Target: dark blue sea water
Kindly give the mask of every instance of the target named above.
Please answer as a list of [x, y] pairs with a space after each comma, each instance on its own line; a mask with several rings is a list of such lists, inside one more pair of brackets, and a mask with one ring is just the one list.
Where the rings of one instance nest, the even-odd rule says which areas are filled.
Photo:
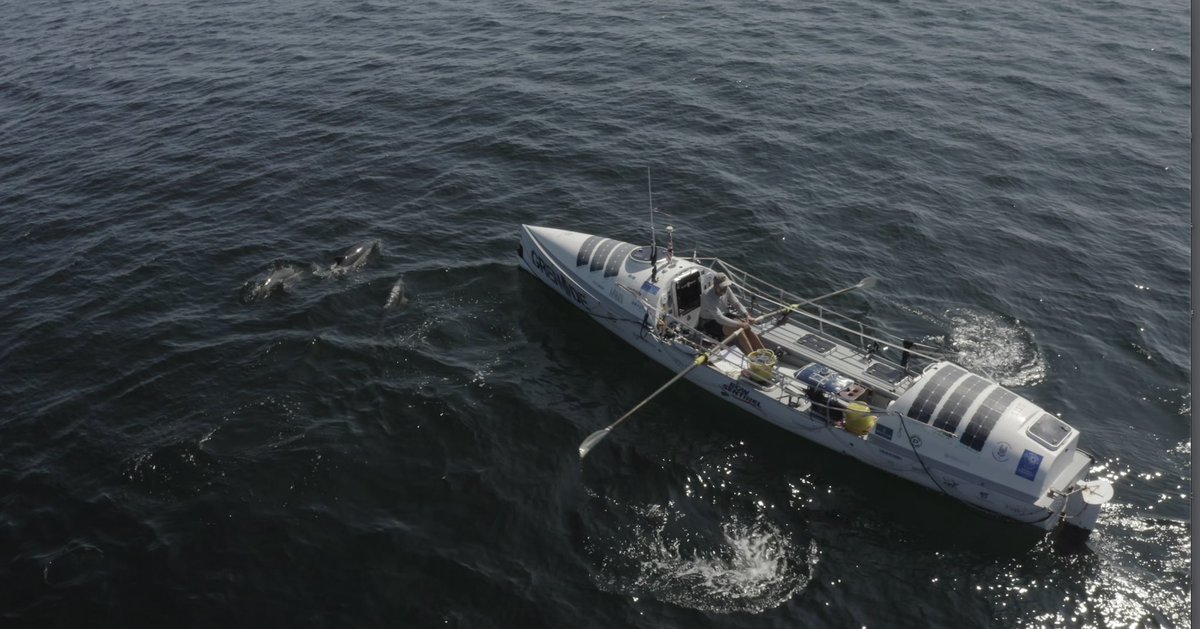
[[[0, 568], [0, 625], [18, 627], [883, 627], [1187, 627], [1190, 602], [1189, 109], [1189, 7], [1180, 1], [934, 2], [930, 0], [581, 2], [577, 0], [201, 2], [191, 0], [63, 2], [4, 2], [0, 32]], [[670, 378], [518, 268], [514, 252], [521, 222], [648, 241], [646, 168], [681, 251], [717, 255], [804, 294], [818, 295], [874, 274], [884, 281], [836, 303], [904, 334], [942, 339], [965, 365], [984, 371], [1076, 425], [1117, 489], [1085, 554], [1059, 553], [1051, 536], [998, 521], [821, 449], [680, 384], [620, 428], [581, 467], [576, 446]], [[372, 238], [382, 249], [361, 268], [337, 278], [322, 274], [344, 248]], [[247, 302], [242, 287], [281, 267], [302, 272], [282, 293]], [[408, 304], [384, 310], [391, 287], [402, 275]]]

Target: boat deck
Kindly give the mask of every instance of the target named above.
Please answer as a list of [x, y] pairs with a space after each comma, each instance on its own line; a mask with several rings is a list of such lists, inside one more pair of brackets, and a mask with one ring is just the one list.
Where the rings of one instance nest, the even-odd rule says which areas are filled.
[[880, 360], [865, 350], [839, 341], [821, 333], [817, 330], [791, 322], [765, 329], [760, 334], [769, 345], [777, 345], [785, 350], [779, 363], [798, 368], [816, 361], [857, 381], [884, 398], [881, 402], [894, 399], [913, 384], [915, 376], [902, 370], [888, 361]]

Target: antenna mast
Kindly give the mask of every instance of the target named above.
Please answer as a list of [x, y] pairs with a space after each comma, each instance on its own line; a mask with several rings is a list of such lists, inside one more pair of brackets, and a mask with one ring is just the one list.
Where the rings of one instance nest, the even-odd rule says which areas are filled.
[[651, 232], [652, 230], [650, 259], [651, 271], [651, 282], [657, 283], [657, 256], [656, 235], [654, 225], [654, 209], [652, 197], [651, 170], [647, 165], [647, 177]]
[[652, 247], [655, 243], [656, 235], [654, 223], [654, 212], [652, 192], [651, 173], [649, 165], [647, 168], [647, 176], [648, 192], [650, 215], [650, 222], [652, 233]]

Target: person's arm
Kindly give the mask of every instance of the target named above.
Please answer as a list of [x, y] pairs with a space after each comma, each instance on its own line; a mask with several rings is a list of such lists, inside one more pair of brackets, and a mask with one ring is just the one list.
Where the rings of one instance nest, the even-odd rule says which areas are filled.
[[716, 312], [714, 319], [725, 326], [738, 327], [743, 325], [743, 321], [734, 319], [726, 315], [719, 307]]
[[725, 314], [721, 298], [712, 289], [702, 295], [701, 301], [700, 318], [711, 319], [725, 326], [736, 327], [740, 326], [741, 322], [730, 317]]
[[745, 318], [750, 318], [750, 314], [747, 309], [743, 306], [731, 288], [727, 293], [731, 306]]

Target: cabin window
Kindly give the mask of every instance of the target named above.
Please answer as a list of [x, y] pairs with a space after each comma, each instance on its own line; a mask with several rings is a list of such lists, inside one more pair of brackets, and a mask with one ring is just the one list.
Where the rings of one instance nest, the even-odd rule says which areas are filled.
[[1068, 425], [1052, 415], [1044, 413], [1027, 431], [1030, 437], [1052, 450], [1058, 449], [1071, 432], [1072, 428]]

